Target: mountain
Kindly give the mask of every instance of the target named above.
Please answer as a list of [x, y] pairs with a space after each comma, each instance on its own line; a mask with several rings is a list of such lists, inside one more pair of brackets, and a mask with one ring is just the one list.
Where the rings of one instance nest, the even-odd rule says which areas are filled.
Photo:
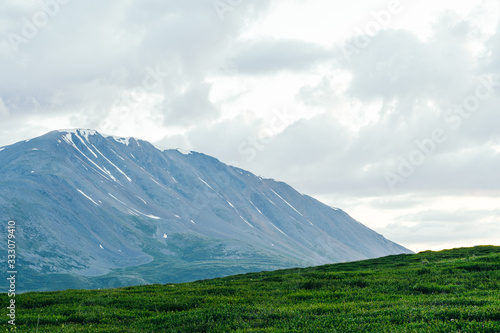
[[[16, 222], [16, 246], [21, 290], [53, 290], [58, 289], [115, 287], [128, 285], [187, 281], [247, 272], [357, 260], [412, 252], [388, 240], [355, 220], [342, 210], [324, 205], [313, 198], [299, 193], [285, 183], [264, 179], [244, 170], [226, 165], [214, 158], [200, 153], [158, 149], [146, 141], [102, 135], [96, 131], [79, 129], [54, 131], [40, 137], [0, 148], [0, 216], [5, 223], [10, 219]], [[7, 250], [6, 231], [0, 249]]]

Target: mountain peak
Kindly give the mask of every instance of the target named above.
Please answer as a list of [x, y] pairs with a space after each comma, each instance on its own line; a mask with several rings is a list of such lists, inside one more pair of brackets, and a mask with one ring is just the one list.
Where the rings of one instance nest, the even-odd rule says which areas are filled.
[[91, 135], [95, 135], [99, 134], [100, 135], [96, 130], [90, 129], [76, 128], [72, 128], [74, 129], [60, 129], [53, 132], [68, 133], [77, 134], [85, 136]]
[[[88, 142], [88, 137], [96, 135], [101, 136], [105, 138], [111, 138], [118, 142], [128, 146], [131, 141], [137, 142], [141, 141], [148, 142], [134, 137], [120, 136], [110, 135], [98, 132], [97, 130], [91, 129], [75, 128], [73, 129], [61, 129], [54, 132], [78, 135], [84, 137]], [[176, 148], [177, 151], [185, 155], [189, 155], [193, 153], [193, 151], [185, 149], [180, 148]], [[160, 151], [164, 151], [169, 149], [161, 148], [151, 143], [150, 144]]]
[[125, 137], [117, 136], [102, 134], [95, 130], [91, 129], [76, 128], [74, 129], [65, 129], [57, 130], [56, 132], [69, 134], [73, 134], [77, 136], [81, 136], [85, 138], [88, 142], [90, 136], [101, 136], [107, 138], [112, 138], [116, 141], [125, 145], [128, 146], [130, 142], [130, 140], [139, 141], [139, 139], [132, 137]]

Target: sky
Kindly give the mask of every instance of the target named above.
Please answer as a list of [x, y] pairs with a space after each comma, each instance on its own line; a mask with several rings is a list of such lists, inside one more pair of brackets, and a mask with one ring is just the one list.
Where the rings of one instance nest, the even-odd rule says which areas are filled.
[[370, 228], [416, 252], [477, 245], [500, 245], [500, 24], [500, 3], [495, 0], [388, 1], [260, 0], [86, 0], [3, 0], [0, 4], [0, 147], [57, 129], [90, 128], [105, 134], [142, 138], [162, 148], [180, 148], [202, 152], [266, 178], [281, 180], [329, 205], [339, 207]]

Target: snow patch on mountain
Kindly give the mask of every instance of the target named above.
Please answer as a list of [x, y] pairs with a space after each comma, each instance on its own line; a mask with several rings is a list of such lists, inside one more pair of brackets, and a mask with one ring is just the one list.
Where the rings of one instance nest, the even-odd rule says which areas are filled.
[[128, 138], [116, 137], [111, 137], [117, 142], [123, 144], [127, 146], [129, 146], [130, 143], [130, 139], [132, 138], [126, 137]]
[[98, 169], [102, 172], [102, 176], [116, 182], [117, 180], [105, 167], [101, 167], [98, 165], [82, 152], [73, 141], [71, 132], [62, 137], [63, 140], [73, 147], [82, 155], [92, 164]]
[[122, 175], [126, 177], [126, 179], [130, 182], [132, 182], [132, 179], [126, 174], [118, 167], [105, 156], [93, 145], [92, 145], [101, 156], [109, 163], [119, 171]]
[[82, 135], [87, 141], [89, 140], [89, 136], [93, 136], [98, 134], [97, 131], [89, 129], [85, 129], [78, 128], [74, 129], [63, 129], [57, 130], [58, 132], [63, 133], [73, 134], [78, 135]]
[[191, 155], [193, 152], [189, 150], [178, 148], [175, 150], [184, 155]]
[[273, 190], [271, 189], [272, 192], [282, 200], [290, 207], [301, 216], [304, 217], [302, 213], [301, 213], [287, 201], [284, 199], [278, 194]]
[[98, 206], [100, 205], [96, 202], [89, 196], [82, 191], [83, 190], [77, 189], [77, 191], [81, 193], [84, 196], [91, 201], [96, 205]]

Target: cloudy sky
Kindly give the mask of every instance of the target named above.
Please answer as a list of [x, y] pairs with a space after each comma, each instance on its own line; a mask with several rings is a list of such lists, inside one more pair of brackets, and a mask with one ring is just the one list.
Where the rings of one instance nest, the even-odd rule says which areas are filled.
[[329, 1], [321, 0], [86, 0], [3, 0], [0, 4], [0, 147], [59, 128], [92, 128], [106, 134], [138, 137], [165, 148], [182, 148], [202, 152], [265, 177], [282, 180], [329, 205], [342, 208], [364, 224], [414, 251], [486, 244], [500, 245], [500, 3], [495, 0], [440, 1], [378, 0]]

